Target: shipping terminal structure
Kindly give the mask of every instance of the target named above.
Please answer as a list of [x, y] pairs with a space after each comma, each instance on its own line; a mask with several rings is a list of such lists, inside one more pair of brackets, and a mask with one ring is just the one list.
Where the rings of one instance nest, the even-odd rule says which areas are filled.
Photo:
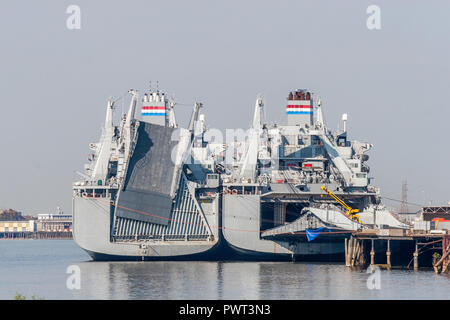
[[[353, 232], [367, 228], [410, 228], [381, 203], [380, 190], [370, 184], [367, 152], [373, 147], [369, 143], [349, 140], [347, 129], [347, 114], [342, 115], [342, 129], [332, 132], [325, 124], [322, 112], [322, 102], [307, 90], [299, 89], [288, 93], [286, 105], [279, 108], [286, 114], [286, 124], [270, 124], [266, 123], [263, 98], [257, 96], [250, 128], [242, 139], [235, 138], [230, 142], [211, 138], [211, 131], [207, 129], [202, 103], [195, 103], [187, 129], [178, 126], [175, 115], [176, 103], [160, 90], [151, 90], [142, 96], [135, 90], [129, 90], [131, 101], [127, 113], [123, 114], [119, 123], [113, 123], [114, 101], [108, 99], [105, 122], [99, 143], [89, 143], [91, 152], [79, 180], [73, 183], [73, 238], [95, 260], [217, 260], [234, 259], [257, 260], [300, 260], [316, 261], [343, 259], [345, 239]], [[134, 115], [139, 108], [141, 115]]]

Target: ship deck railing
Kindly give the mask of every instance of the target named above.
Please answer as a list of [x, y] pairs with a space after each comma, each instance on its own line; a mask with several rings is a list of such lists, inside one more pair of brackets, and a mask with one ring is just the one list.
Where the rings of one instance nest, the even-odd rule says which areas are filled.
[[114, 236], [112, 240], [115, 242], [119, 242], [130, 241], [128, 242], [137, 241], [146, 241], [148, 240], [165, 242], [163, 241], [202, 241], [211, 240], [211, 237], [208, 235], [190, 235], [182, 234], [180, 235], [131, 235], [127, 236], [127, 235]]

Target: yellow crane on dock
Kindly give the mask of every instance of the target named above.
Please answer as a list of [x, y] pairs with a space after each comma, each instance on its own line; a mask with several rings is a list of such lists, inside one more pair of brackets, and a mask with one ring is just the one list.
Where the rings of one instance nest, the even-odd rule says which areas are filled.
[[348, 205], [341, 199], [336, 195], [329, 190], [324, 186], [322, 186], [321, 189], [323, 190], [331, 197], [343, 207], [346, 209], [346, 213], [347, 217], [353, 221], [357, 222], [361, 224], [358, 213], [359, 211], [358, 209], [354, 209]]

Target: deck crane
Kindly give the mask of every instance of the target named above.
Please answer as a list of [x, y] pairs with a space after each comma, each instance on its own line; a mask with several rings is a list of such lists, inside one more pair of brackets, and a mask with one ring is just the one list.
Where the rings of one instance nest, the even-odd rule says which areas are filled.
[[358, 213], [359, 211], [358, 209], [354, 209], [352, 208], [348, 205], [341, 199], [329, 190], [324, 186], [322, 186], [321, 189], [323, 190], [331, 197], [343, 207], [347, 210], [346, 211], [345, 213], [347, 217], [353, 221], [357, 222], [361, 224]]

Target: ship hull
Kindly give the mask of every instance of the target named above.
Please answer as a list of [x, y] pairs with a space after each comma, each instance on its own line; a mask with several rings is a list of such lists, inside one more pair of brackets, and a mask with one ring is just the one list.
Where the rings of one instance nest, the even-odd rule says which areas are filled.
[[[245, 249], [228, 244], [229, 248], [233, 251], [233, 260], [254, 261], [285, 261], [308, 262], [339, 262], [344, 261], [344, 253], [340, 250], [336, 250], [336, 252], [332, 253], [323, 254], [319, 253], [301, 254], [281, 253], [274, 253], [262, 252], [251, 250]], [[305, 248], [310, 248], [312, 244], [305, 243]]]
[[[92, 259], [98, 261], [212, 261], [235, 260], [260, 261], [287, 261], [291, 260], [300, 261], [343, 261], [344, 253], [343, 239], [331, 239], [326, 241], [302, 242], [293, 250], [290, 246], [289, 241], [276, 241], [260, 239], [259, 232], [241, 232], [242, 228], [246, 229], [259, 227], [259, 222], [249, 219], [250, 224], [245, 225], [233, 218], [232, 214], [234, 206], [239, 206], [242, 201], [246, 202], [248, 211], [244, 214], [250, 217], [258, 214], [259, 206], [259, 197], [249, 196], [238, 198], [226, 199], [226, 209], [217, 218], [216, 225], [222, 226], [215, 230], [215, 240], [203, 241], [141, 241], [137, 240], [121, 241], [114, 241], [111, 237], [113, 211], [109, 201], [75, 197], [73, 201], [73, 236], [76, 243], [89, 254]], [[239, 223], [239, 228], [234, 227], [234, 223]], [[145, 243], [145, 249], [141, 245]]]
[[217, 245], [202, 252], [190, 254], [183, 254], [183, 248], [178, 248], [180, 254], [175, 255], [157, 256], [129, 255], [108, 254], [108, 253], [95, 252], [84, 249], [94, 261], [216, 261], [227, 260], [232, 259], [233, 256], [229, 250], [218, 244]]
[[201, 253], [184, 255], [168, 256], [141, 256], [109, 254], [105, 253], [95, 252], [84, 249], [94, 261], [285, 261], [308, 262], [340, 262], [344, 261], [344, 253], [339, 250], [336, 253], [324, 254], [277, 254], [248, 250], [233, 246], [228, 243], [223, 245], [219, 245]]
[[127, 241], [116, 241], [111, 237], [112, 221], [112, 208], [108, 201], [77, 197], [73, 199], [73, 237], [75, 242], [83, 249], [95, 260], [130, 260], [154, 259], [165, 259], [169, 257], [179, 259], [188, 259], [207, 258], [207, 253], [216, 254], [216, 247], [219, 247], [219, 241], [135, 241], [131, 240]]

